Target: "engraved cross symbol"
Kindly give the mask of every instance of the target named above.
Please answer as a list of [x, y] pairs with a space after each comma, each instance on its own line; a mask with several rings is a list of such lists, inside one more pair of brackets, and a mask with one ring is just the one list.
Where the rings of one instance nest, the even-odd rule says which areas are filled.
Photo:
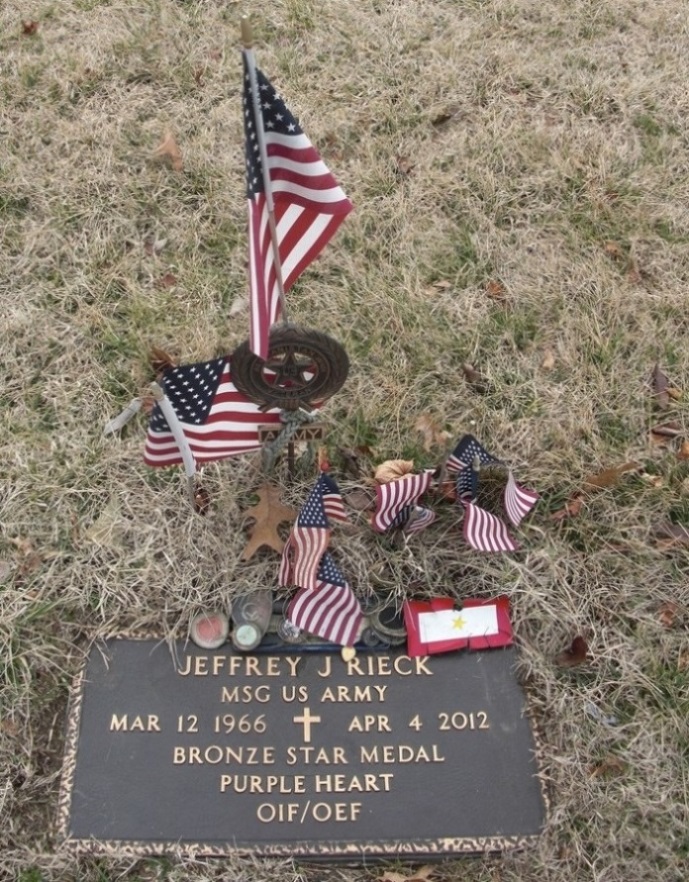
[[305, 707], [303, 715], [293, 717], [293, 722], [302, 724], [304, 728], [303, 736], [305, 743], [310, 743], [311, 739], [311, 723], [321, 723], [321, 716], [312, 716], [309, 707]]

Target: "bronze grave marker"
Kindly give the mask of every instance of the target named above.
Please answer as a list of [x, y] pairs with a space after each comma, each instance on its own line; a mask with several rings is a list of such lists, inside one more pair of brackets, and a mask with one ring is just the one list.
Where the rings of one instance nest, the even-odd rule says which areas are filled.
[[361, 653], [347, 663], [338, 654], [309, 652], [242, 655], [227, 646], [211, 652], [180, 643], [172, 647], [152, 639], [114, 639], [93, 647], [73, 690], [59, 810], [59, 828], [68, 848], [81, 852], [143, 855], [176, 852], [213, 855], [248, 854], [343, 859], [378, 856], [435, 857], [499, 850], [525, 844], [539, 834], [545, 820], [544, 794], [538, 775], [535, 743], [516, 676], [514, 648], [412, 659], [398, 651]]

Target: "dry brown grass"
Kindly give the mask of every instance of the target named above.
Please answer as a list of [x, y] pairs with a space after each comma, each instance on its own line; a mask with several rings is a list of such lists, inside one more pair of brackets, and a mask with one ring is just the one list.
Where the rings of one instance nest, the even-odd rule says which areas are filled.
[[[651, 536], [660, 520], [689, 524], [686, 464], [646, 440], [650, 425], [672, 419], [688, 424], [685, 402], [655, 414], [646, 381], [658, 361], [678, 388], [689, 388], [687, 289], [689, 281], [689, 58], [686, 7], [675, 0], [329, 0], [253, 0], [259, 63], [287, 97], [358, 209], [291, 296], [293, 315], [341, 338], [354, 364], [348, 384], [325, 408], [333, 447], [371, 445], [377, 460], [404, 455], [428, 466], [441, 451], [424, 454], [413, 426], [421, 413], [436, 416], [455, 436], [471, 430], [544, 497], [522, 534], [524, 550], [511, 557], [481, 557], [461, 546], [452, 516], [392, 554], [361, 527], [337, 538], [353, 583], [363, 591], [382, 565], [391, 596], [420, 578], [429, 592], [511, 595], [525, 683], [542, 728], [553, 808], [543, 839], [529, 852], [442, 865], [437, 879], [633, 882], [680, 882], [689, 860], [686, 618], [664, 629], [656, 610], [668, 599], [689, 608], [688, 551], [659, 549]], [[7, 0], [0, 9], [0, 348], [3, 370], [0, 518], [0, 625], [2, 713], [0, 724], [0, 875], [26, 882], [45, 880], [364, 880], [376, 876], [369, 868], [313, 870], [288, 863], [76, 860], [62, 854], [52, 835], [67, 688], [88, 639], [117, 629], [158, 626], [168, 635], [183, 635], [193, 613], [274, 578], [274, 558], [240, 564], [242, 515], [256, 478], [249, 461], [225, 462], [205, 470], [214, 505], [207, 519], [188, 517], [179, 472], [153, 473], [141, 463], [144, 423], [137, 420], [118, 438], [102, 438], [103, 424], [150, 382], [147, 349], [155, 343], [190, 361], [233, 349], [247, 334], [247, 315], [238, 305], [245, 290], [246, 239], [239, 98], [238, 2], [151, 0]], [[560, 524], [550, 518], [589, 473], [633, 459], [663, 480], [660, 486], [632, 475], [591, 498], [579, 516]], [[580, 632], [588, 634], [592, 660], [581, 668], [559, 671], [552, 658]], [[185, 162], [179, 174], [151, 159], [167, 130], [174, 132]], [[462, 363], [471, 362], [491, 381], [488, 394], [474, 394], [463, 380]], [[621, 721], [611, 729], [586, 714], [587, 701]], [[620, 775], [591, 774], [611, 756], [625, 763]], [[486, 295], [490, 280], [505, 286], [503, 301]], [[179, 280], [171, 290], [153, 284], [168, 271]], [[148, 237], [166, 242], [158, 254], [146, 255]], [[23, 35], [22, 21], [35, 20], [37, 31]]]

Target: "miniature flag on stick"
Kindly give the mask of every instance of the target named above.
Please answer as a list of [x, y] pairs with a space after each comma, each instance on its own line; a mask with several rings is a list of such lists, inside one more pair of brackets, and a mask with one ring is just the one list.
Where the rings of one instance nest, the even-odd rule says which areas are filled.
[[[429, 525], [435, 518], [435, 513], [417, 506], [418, 500], [428, 489], [432, 480], [432, 471], [427, 471], [420, 474], [408, 474], [376, 487], [376, 508], [371, 520], [371, 525], [376, 533], [384, 533], [393, 528], [403, 526], [414, 516], [410, 524], [410, 532], [418, 531]], [[416, 511], [419, 507], [422, 511]]]
[[329, 544], [330, 532], [330, 520], [347, 521], [348, 519], [337, 484], [329, 475], [322, 473], [319, 478], [300, 512], [283, 551], [279, 575], [279, 585], [284, 586], [296, 585], [302, 588], [314, 589], [318, 587], [318, 570], [320, 562]]
[[[518, 546], [510, 534], [507, 525], [497, 516], [482, 509], [476, 503], [481, 465], [504, 465], [501, 461], [493, 456], [471, 435], [466, 435], [461, 438], [445, 464], [448, 471], [457, 472], [456, 483], [457, 499], [464, 509], [463, 537], [474, 550], [489, 552], [514, 551]], [[537, 492], [518, 486], [510, 470], [504, 492], [504, 507], [509, 520], [516, 527], [530, 511], [540, 497]]]
[[285, 313], [284, 294], [329, 241], [353, 206], [273, 86], [255, 65], [248, 27], [244, 28], [244, 83], [243, 102], [246, 144], [246, 163], [249, 222], [249, 260], [251, 316], [251, 350], [262, 359], [267, 359], [270, 327], [277, 319], [281, 309]]
[[181, 430], [196, 463], [214, 461], [260, 449], [258, 427], [265, 424], [281, 424], [279, 411], [274, 409], [264, 413], [232, 383], [229, 358], [224, 357], [209, 361], [171, 368], [164, 372], [162, 387], [176, 420], [169, 420], [160, 402], [156, 403], [151, 414], [144, 452], [144, 461], [148, 466], [159, 467], [181, 464], [185, 459], [175, 434], [176, 425]]
[[300, 629], [342, 646], [353, 646], [362, 623], [363, 617], [359, 602], [329, 552], [325, 552], [322, 557], [318, 569], [315, 589], [304, 588], [298, 592], [289, 605], [287, 613], [288, 620]]
[[408, 654], [412, 657], [446, 652], [466, 648], [476, 650], [509, 646], [512, 642], [512, 630], [509, 618], [509, 600], [505, 595], [493, 600], [465, 599], [461, 610], [455, 608], [455, 602], [449, 598], [439, 598], [429, 602], [407, 601], [404, 605], [404, 617], [408, 638]]

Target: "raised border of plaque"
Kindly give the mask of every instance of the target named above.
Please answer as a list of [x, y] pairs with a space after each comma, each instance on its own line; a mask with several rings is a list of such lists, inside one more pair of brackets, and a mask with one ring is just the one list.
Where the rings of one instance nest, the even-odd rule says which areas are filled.
[[[275, 835], [258, 839], [209, 836], [193, 837], [111, 836], [105, 830], [118, 827], [119, 822], [108, 820], [100, 824], [98, 802], [104, 791], [97, 796], [84, 791], [94, 759], [91, 755], [82, 770], [79, 756], [93, 752], [95, 745], [82, 743], [83, 725], [87, 721], [93, 738], [93, 709], [84, 708], [88, 691], [104, 687], [98, 680], [103, 673], [109, 674], [113, 655], [107, 658], [108, 648], [127, 644], [150, 645], [151, 651], [166, 656], [171, 663], [171, 683], [180, 675], [179, 658], [212, 658], [217, 656], [261, 659], [290, 657], [298, 659], [293, 670], [297, 669], [303, 659], [312, 674], [300, 682], [309, 690], [313, 689], [312, 682], [318, 677], [318, 688], [329, 689], [335, 696], [339, 685], [337, 673], [343, 674], [347, 664], [336, 653], [292, 652], [268, 656], [257, 650], [256, 655], [236, 653], [229, 645], [209, 651], [178, 641], [170, 647], [161, 637], [120, 635], [92, 645], [81, 669], [74, 679], [67, 720], [64, 759], [57, 814], [57, 833], [66, 850], [78, 854], [121, 856], [148, 856], [168, 854], [216, 857], [250, 855], [262, 857], [294, 857], [312, 860], [352, 861], [357, 859], [446, 859], [453, 856], [497, 852], [527, 847], [538, 839], [545, 823], [549, 806], [547, 789], [539, 770], [539, 761], [542, 751], [537, 729], [532, 723], [524, 695], [514, 673], [516, 650], [512, 648], [426, 657], [419, 664], [453, 671], [466, 683], [469, 669], [491, 668], [475, 680], [485, 696], [492, 694], [486, 713], [491, 716], [502, 708], [510, 718], [507, 724], [504, 719], [496, 719], [496, 730], [500, 729], [504, 744], [488, 758], [503, 769], [518, 741], [521, 745], [521, 763], [497, 798], [496, 807], [511, 800], [516, 815], [527, 818], [524, 832], [508, 833], [497, 830], [494, 835], [452, 835], [446, 830], [440, 835], [414, 835], [415, 812], [423, 812], [423, 806], [405, 801], [418, 795], [426, 780], [431, 791], [440, 783], [444, 791], [433, 795], [444, 805], [443, 814], [451, 819], [456, 808], [452, 798], [452, 786], [457, 780], [457, 767], [464, 762], [458, 731], [440, 733], [452, 736], [442, 744], [443, 760], [441, 774], [428, 773], [428, 764], [414, 762], [410, 781], [396, 795], [392, 786], [386, 788], [388, 802], [382, 813], [399, 819], [399, 834], [392, 835], [386, 822], [386, 835], [374, 835], [379, 826], [374, 817], [370, 824], [372, 835], [353, 831], [346, 835], [332, 835], [333, 824], [327, 825], [330, 833], [326, 837], [297, 835], [292, 831], [301, 824], [279, 824]], [[452, 713], [458, 714], [461, 723], [471, 715], [478, 727], [482, 721], [467, 706], [464, 711], [438, 712], [432, 700], [433, 690], [425, 689], [422, 683], [417, 695], [425, 694], [424, 704], [406, 708], [400, 701], [408, 695], [398, 696], [393, 719], [413, 720], [419, 717], [452, 728]], [[386, 652], [360, 653], [353, 663], [355, 672], [362, 670], [362, 659], [409, 658], [398, 650]], [[182, 788], [177, 796], [196, 802], [201, 810], [209, 807], [217, 811], [207, 793], [192, 793]], [[445, 752], [453, 737], [460, 749], [451, 754], [449, 767], [444, 766]], [[475, 770], [477, 755], [475, 748], [466, 752], [465, 764]], [[128, 809], [121, 792], [112, 798], [121, 800], [117, 810], [122, 815]], [[105, 750], [107, 739], [123, 735], [108, 736], [107, 725], [97, 749]], [[154, 802], [158, 796], [153, 788], [143, 796], [133, 797]], [[511, 676], [510, 682], [497, 683], [491, 672]], [[231, 820], [233, 810], [242, 812], [241, 797], [234, 807], [228, 805], [227, 816]], [[391, 701], [385, 708], [386, 715], [371, 714], [379, 719], [390, 720]], [[476, 813], [481, 815], [480, 804], [487, 796], [476, 793]], [[95, 665], [96, 675], [93, 682], [87, 678]], [[176, 709], [184, 713], [190, 709], [181, 703]], [[492, 781], [490, 786], [501, 790], [501, 782]], [[152, 770], [153, 780], [148, 782], [154, 786], [158, 770]], [[325, 768], [322, 777], [327, 777], [334, 770]], [[373, 661], [368, 669], [375, 670], [380, 663]], [[84, 827], [90, 826], [92, 815], [95, 820], [85, 836]], [[167, 765], [168, 774], [174, 775], [174, 767]], [[145, 671], [137, 683], [139, 687], [146, 677]], [[407, 666], [416, 664], [414, 659], [403, 662]], [[156, 672], [157, 689], [160, 684], [160, 672]], [[310, 825], [320, 834], [319, 823]], [[454, 774], [447, 775], [445, 769], [451, 767]], [[351, 719], [358, 719], [351, 708]], [[118, 686], [115, 682], [114, 693], [116, 699]], [[389, 722], [382, 725], [390, 732]], [[255, 774], [263, 774], [259, 765]], [[473, 731], [474, 740], [481, 733]], [[187, 686], [198, 680], [194, 676]], [[116, 669], [118, 662], [116, 658], [112, 667]], [[385, 736], [395, 743], [394, 736]], [[314, 670], [320, 668], [321, 678]], [[286, 770], [293, 775], [294, 767]], [[92, 703], [90, 694], [86, 703]], [[269, 795], [263, 805], [272, 799]]]

